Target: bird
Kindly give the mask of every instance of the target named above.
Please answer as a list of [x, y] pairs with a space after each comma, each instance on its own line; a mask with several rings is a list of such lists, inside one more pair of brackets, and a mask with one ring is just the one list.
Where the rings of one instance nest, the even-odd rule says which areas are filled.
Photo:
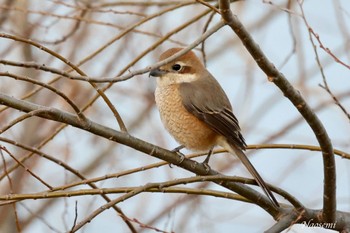
[[[166, 129], [181, 146], [174, 149], [176, 152], [185, 147], [193, 151], [208, 151], [208, 154], [203, 163], [208, 166], [209, 160], [215, 146], [220, 146], [225, 149], [230, 153], [237, 156], [253, 177], [274, 206], [279, 207], [278, 202], [265, 182], [249, 160], [244, 152], [247, 146], [246, 142], [242, 135], [238, 120], [233, 113], [231, 104], [226, 94], [218, 82], [214, 77], [206, 68], [194, 52], [190, 51], [176, 59], [150, 71], [149, 75], [156, 78], [155, 101], [160, 114], [161, 121]], [[182, 50], [182, 48], [171, 48], [160, 54], [159, 61], [162, 61]]]

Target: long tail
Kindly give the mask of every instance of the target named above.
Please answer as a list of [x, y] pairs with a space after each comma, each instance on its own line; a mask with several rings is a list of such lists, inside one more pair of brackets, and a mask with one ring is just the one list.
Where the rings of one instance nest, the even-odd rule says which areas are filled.
[[230, 145], [228, 142], [229, 148], [224, 148], [226, 149], [230, 152], [236, 155], [254, 178], [259, 186], [260, 186], [266, 195], [273, 204], [277, 207], [279, 207], [279, 205], [276, 199], [273, 194], [264, 181], [260, 175], [251, 163], [245, 154], [242, 150], [237, 148], [233, 145]]

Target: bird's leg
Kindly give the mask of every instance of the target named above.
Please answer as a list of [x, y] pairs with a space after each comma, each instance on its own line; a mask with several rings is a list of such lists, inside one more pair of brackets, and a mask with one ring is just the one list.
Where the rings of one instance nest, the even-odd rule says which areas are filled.
[[[186, 147], [183, 145], [181, 145], [177, 147], [170, 151], [177, 153], [179, 155], [180, 159], [179, 164], [180, 164], [184, 161], [185, 157], [185, 155], [179, 151], [184, 148]], [[171, 167], [170, 163], [169, 166]]]
[[213, 153], [213, 151], [214, 147], [212, 147], [209, 151], [206, 158], [205, 159], [202, 163], [204, 166], [207, 172], [211, 171], [210, 170], [209, 162], [210, 158]]
[[206, 158], [205, 159], [202, 163], [203, 164], [204, 164], [208, 165], [209, 163], [210, 158], [213, 153], [213, 148], [211, 148], [208, 153]]
[[177, 147], [170, 151], [174, 152], [179, 153], [181, 149], [185, 148], [185, 146], [183, 145], [181, 145]]

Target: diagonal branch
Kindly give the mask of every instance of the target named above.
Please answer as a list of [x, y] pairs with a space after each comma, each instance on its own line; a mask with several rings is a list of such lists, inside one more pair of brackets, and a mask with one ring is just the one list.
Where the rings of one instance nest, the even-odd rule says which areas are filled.
[[[22, 42], [35, 47], [55, 57], [60, 60], [73, 69], [78, 73], [83, 76], [87, 76], [83, 71], [67, 59], [59, 54], [42, 45], [35, 42], [29, 39], [24, 38], [4, 33], [0, 33], [0, 37], [20, 42]], [[91, 85], [102, 98], [110, 109], [114, 115], [121, 130], [123, 131], [127, 131], [126, 127], [119, 113], [116, 109], [115, 107], [106, 95], [95, 83], [91, 82], [89, 82]]]
[[[94, 122], [88, 119], [84, 122], [81, 122], [78, 117], [67, 112], [61, 111], [55, 108], [50, 108], [14, 98], [0, 93], [0, 104], [2, 104], [24, 112], [29, 112], [39, 110], [47, 110], [38, 113], [37, 116], [46, 119], [68, 124], [74, 127], [82, 129], [105, 138], [125, 145], [152, 156], [176, 165], [181, 167], [198, 175], [215, 175], [219, 174], [217, 171], [210, 169], [203, 165], [195, 161], [179, 156], [174, 152], [169, 151], [146, 142], [132, 136], [126, 132], [117, 131]], [[246, 185], [235, 182], [227, 181], [221, 181], [216, 183], [245, 197], [258, 205], [275, 218], [277, 218], [279, 214], [279, 209], [272, 205], [270, 201], [265, 196]]]
[[237, 35], [263, 72], [268, 76], [269, 80], [273, 82], [293, 104], [304, 118], [313, 131], [322, 150], [324, 167], [324, 182], [323, 215], [323, 220], [326, 222], [334, 222], [336, 211], [336, 175], [335, 162], [332, 144], [330, 139], [322, 123], [300, 94], [289, 82], [282, 73], [277, 70], [273, 63], [269, 61], [258, 45], [251, 36], [239, 20], [236, 15], [233, 15], [230, 9], [230, 0], [219, 0], [219, 6], [222, 17], [225, 22]]
[[[6, 138], [0, 137], [0, 141], [2, 141], [10, 144], [15, 145], [20, 148], [27, 150], [40, 156], [54, 163], [58, 164], [68, 171], [80, 178], [82, 180], [86, 180], [86, 178], [80, 173], [61, 160], [60, 160], [41, 151], [36, 148], [30, 147], [12, 140]], [[114, 205], [112, 208], [115, 210], [127, 225], [132, 233], [135, 233], [136, 231], [134, 227], [128, 219], [129, 219], [124, 213], [118, 206]], [[98, 189], [97, 185], [92, 181], [93, 182], [84, 182], [93, 189]], [[108, 204], [111, 200], [106, 194], [102, 193], [100, 193], [101, 196]], [[45, 110], [43, 109], [38, 109], [36, 110], [35, 111], [36, 113], [41, 112], [44, 114]], [[7, 170], [5, 173], [7, 177], [9, 173], [11, 172]], [[51, 188], [50, 188], [53, 192], [55, 190]], [[21, 163], [24, 161], [17, 161]], [[1, 203], [4, 204], [6, 203]]]

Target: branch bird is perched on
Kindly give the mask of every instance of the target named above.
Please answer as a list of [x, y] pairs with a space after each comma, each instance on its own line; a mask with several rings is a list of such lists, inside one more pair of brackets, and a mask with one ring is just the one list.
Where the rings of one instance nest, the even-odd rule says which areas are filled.
[[[209, 151], [208, 155], [203, 163], [207, 164], [214, 148], [217, 144], [238, 157], [251, 174], [267, 196], [275, 206], [280, 206], [264, 181], [248, 159], [244, 152], [246, 144], [240, 130], [239, 124], [237, 119], [233, 114], [231, 105], [225, 93], [220, 85], [204, 66], [194, 53], [190, 51], [171, 62], [151, 71], [150, 76], [157, 77], [157, 87], [155, 93], [155, 99], [160, 113], [161, 119], [165, 127], [174, 138], [183, 146], [189, 149], [197, 151]], [[173, 55], [181, 50], [181, 48], [173, 48], [168, 50], [161, 55], [159, 60], [163, 60]]]

